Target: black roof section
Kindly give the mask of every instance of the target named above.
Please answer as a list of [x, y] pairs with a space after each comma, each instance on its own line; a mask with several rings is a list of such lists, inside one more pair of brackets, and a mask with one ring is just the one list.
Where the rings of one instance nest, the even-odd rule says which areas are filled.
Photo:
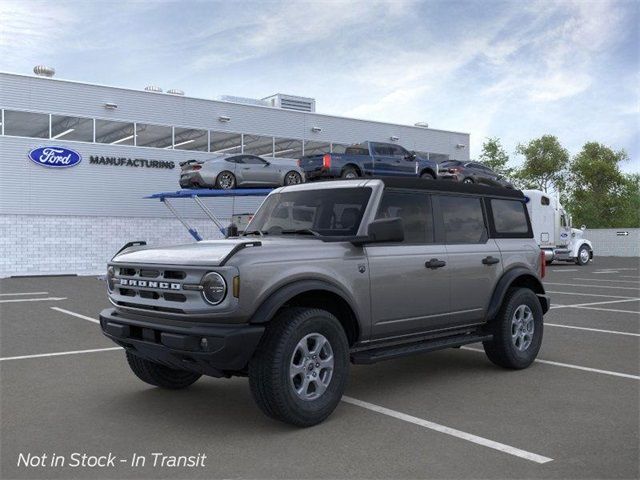
[[465, 184], [447, 180], [431, 180], [420, 178], [373, 177], [382, 181], [386, 187], [391, 188], [421, 190], [436, 191], [479, 195], [499, 197], [508, 197], [520, 199], [526, 198], [521, 190], [493, 187], [475, 184]]

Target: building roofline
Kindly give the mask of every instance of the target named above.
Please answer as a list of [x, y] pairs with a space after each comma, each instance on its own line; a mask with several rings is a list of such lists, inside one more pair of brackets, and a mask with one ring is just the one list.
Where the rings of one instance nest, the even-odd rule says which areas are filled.
[[[124, 87], [106, 85], [104, 84], [57, 78], [51, 78], [4, 71], [0, 71], [0, 75], [8, 75], [46, 81], [54, 81], [105, 88], [135, 92], [150, 95], [160, 95], [166, 97], [185, 98], [216, 103], [238, 105], [253, 108], [276, 110], [282, 110], [293, 113], [304, 115], [309, 115], [355, 121], [373, 123], [412, 129], [420, 131], [430, 131], [457, 134], [470, 136], [470, 133], [458, 131], [420, 127], [414, 125], [410, 125], [351, 117], [342, 116], [315, 112], [305, 112], [268, 106], [245, 104], [236, 102], [183, 95], [176, 95], [159, 92], [140, 90]], [[310, 97], [300, 97], [303, 98], [312, 98]]]

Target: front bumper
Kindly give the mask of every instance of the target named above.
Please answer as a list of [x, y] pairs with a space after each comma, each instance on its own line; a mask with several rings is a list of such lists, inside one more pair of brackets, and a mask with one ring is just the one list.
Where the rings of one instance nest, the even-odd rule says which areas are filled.
[[171, 325], [154, 321], [153, 318], [124, 316], [113, 308], [102, 310], [99, 316], [102, 331], [106, 336], [131, 353], [146, 359], [172, 368], [186, 370], [216, 377], [226, 376], [233, 372], [243, 371], [252, 356], [264, 332], [265, 327], [257, 325], [228, 325], [216, 324], [202, 325], [194, 323], [181, 322]]

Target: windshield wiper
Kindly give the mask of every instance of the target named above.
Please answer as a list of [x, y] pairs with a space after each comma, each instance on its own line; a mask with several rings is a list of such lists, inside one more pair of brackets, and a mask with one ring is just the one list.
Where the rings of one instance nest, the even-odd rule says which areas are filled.
[[312, 235], [317, 237], [321, 236], [319, 233], [311, 229], [306, 228], [304, 229], [284, 230], [280, 233], [283, 234], [295, 234]]

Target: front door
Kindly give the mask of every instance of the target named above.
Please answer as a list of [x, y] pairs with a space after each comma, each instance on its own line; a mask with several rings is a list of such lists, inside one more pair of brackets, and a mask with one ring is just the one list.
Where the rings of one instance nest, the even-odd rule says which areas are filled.
[[378, 218], [402, 218], [405, 231], [405, 242], [389, 244], [370, 244], [365, 247], [369, 263], [372, 315], [372, 339], [377, 339], [408, 336], [439, 328], [448, 322], [450, 283], [448, 264], [448, 259], [444, 245], [435, 243], [431, 200], [429, 194], [386, 190], [377, 214]]

